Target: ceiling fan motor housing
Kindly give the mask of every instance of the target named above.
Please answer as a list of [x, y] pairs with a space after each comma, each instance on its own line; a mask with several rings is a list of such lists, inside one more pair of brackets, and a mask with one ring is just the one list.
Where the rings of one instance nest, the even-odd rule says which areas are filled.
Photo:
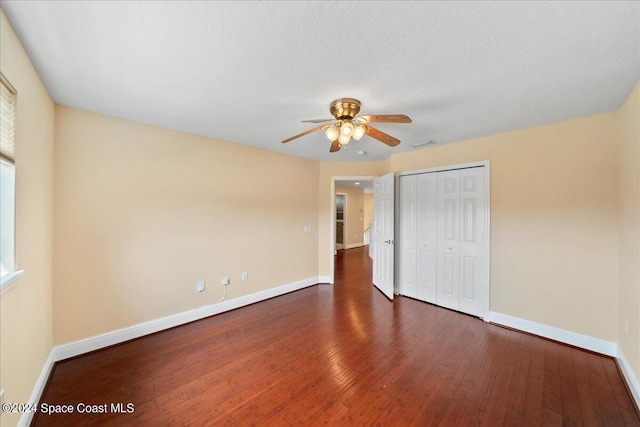
[[360, 110], [361, 104], [359, 100], [351, 98], [340, 98], [333, 101], [330, 105], [330, 112], [336, 119], [341, 120], [351, 120], [357, 115]]

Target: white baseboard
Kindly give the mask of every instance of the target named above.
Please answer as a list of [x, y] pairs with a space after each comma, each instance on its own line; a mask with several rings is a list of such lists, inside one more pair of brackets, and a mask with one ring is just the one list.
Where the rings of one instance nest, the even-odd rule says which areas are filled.
[[[43, 367], [29, 398], [28, 403], [38, 403], [55, 362], [120, 343], [217, 314], [228, 311], [321, 283], [330, 283], [329, 276], [314, 277], [208, 306], [151, 321], [55, 347], [51, 351]], [[626, 382], [630, 389], [636, 404], [640, 408], [640, 386], [636, 375], [616, 343], [603, 340], [523, 319], [490, 311], [484, 320], [551, 339], [612, 357], [616, 357]], [[23, 413], [18, 423], [18, 427], [27, 426], [31, 423], [33, 412]]]
[[638, 378], [632, 368], [627, 361], [621, 349], [618, 349], [618, 354], [617, 361], [624, 378], [631, 392], [633, 398], [637, 407], [640, 408], [640, 385], [638, 381]]
[[354, 248], [361, 247], [365, 246], [363, 242], [358, 242], [360, 243], [347, 244], [345, 247], [345, 249], [350, 249]]
[[507, 315], [490, 311], [484, 320], [488, 322], [494, 323], [523, 331], [588, 350], [612, 357], [618, 357], [618, 344], [562, 329]]
[[317, 276], [289, 284], [261, 291], [215, 304], [142, 323], [58, 346], [53, 349], [55, 361], [59, 361], [147, 335], [217, 314], [235, 309], [311, 286], [319, 283], [319, 278]]
[[[54, 350], [52, 349], [42, 367], [40, 374], [28, 399], [28, 403], [34, 405], [38, 404], [52, 370], [55, 360]], [[23, 412], [17, 424], [18, 427], [26, 427], [30, 425], [35, 412], [29, 411], [31, 412]]]
[[332, 284], [330, 276], [318, 276], [318, 283], [327, 284]]
[[637, 407], [640, 408], [640, 385], [638, 381], [638, 377], [629, 364], [618, 344], [554, 327], [534, 322], [495, 312], [489, 312], [488, 316], [485, 317], [485, 321], [505, 326], [564, 343], [605, 355], [616, 358], [619, 367], [623, 375], [624, 380], [631, 391], [632, 397]]
[[[53, 348], [44, 364], [38, 379], [29, 398], [29, 403], [38, 403], [55, 362], [77, 356], [130, 340], [224, 312], [232, 310], [298, 290], [323, 282], [316, 276], [285, 285], [261, 291], [212, 305], [203, 307], [135, 325], [62, 345]], [[31, 422], [33, 412], [22, 414], [18, 426], [28, 426]]]

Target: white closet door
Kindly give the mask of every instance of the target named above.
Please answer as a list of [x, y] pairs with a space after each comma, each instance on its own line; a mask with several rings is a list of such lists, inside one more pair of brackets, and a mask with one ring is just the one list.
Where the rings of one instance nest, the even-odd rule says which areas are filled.
[[488, 287], [486, 283], [486, 268], [488, 256], [486, 252], [487, 226], [487, 210], [485, 204], [485, 168], [460, 169], [459, 182], [460, 226], [459, 250], [460, 254], [460, 311], [478, 316], [484, 316], [484, 304]]
[[488, 218], [489, 203], [485, 166], [400, 176], [400, 200], [399, 293], [403, 295], [481, 317], [487, 316], [489, 291], [489, 239]]
[[416, 272], [417, 294], [416, 298], [431, 303], [436, 303], [437, 287], [437, 276], [436, 272], [437, 264], [437, 173], [426, 173], [415, 176], [417, 180], [417, 209], [416, 213], [417, 223], [416, 231], [417, 267]]
[[417, 175], [408, 175], [399, 177], [400, 205], [400, 234], [399, 238], [400, 262], [398, 278], [399, 280], [399, 293], [408, 297], [417, 298], [416, 278], [416, 240], [417, 186]]
[[438, 224], [437, 231], [437, 304], [455, 310], [460, 310], [460, 295], [459, 291], [460, 285], [460, 265], [459, 236], [460, 232], [459, 197], [459, 170], [437, 172], [437, 220]]

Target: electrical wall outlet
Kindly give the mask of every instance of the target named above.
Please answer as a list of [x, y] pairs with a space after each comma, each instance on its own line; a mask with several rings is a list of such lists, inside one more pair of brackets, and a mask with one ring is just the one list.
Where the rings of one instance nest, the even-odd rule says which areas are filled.
[[243, 281], [247, 281], [248, 279], [248, 272], [243, 272], [241, 276], [241, 280]]
[[196, 288], [197, 292], [203, 292], [205, 289], [205, 281], [198, 281], [196, 285]]
[[310, 225], [305, 225], [304, 228], [304, 232], [311, 232], [312, 228], [312, 226]]
[[226, 278], [223, 278], [221, 281], [221, 285], [229, 285], [230, 283], [230, 279]]

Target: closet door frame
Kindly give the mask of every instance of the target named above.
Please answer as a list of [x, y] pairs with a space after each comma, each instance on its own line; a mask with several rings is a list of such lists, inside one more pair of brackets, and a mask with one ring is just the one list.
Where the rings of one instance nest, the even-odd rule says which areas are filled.
[[[488, 319], [490, 308], [490, 302], [491, 284], [490, 280], [491, 268], [491, 250], [490, 246], [491, 238], [490, 222], [491, 224], [490, 187], [490, 160], [465, 163], [441, 166], [423, 169], [399, 172], [395, 176], [415, 175], [425, 173], [441, 172], [452, 170], [480, 167], [484, 167], [485, 202], [486, 210], [485, 226], [487, 233], [487, 237], [482, 249], [486, 252], [486, 264], [483, 277], [486, 288], [484, 294], [483, 315], [479, 316], [485, 320]], [[396, 198], [395, 202], [396, 210], [396, 224], [395, 226], [396, 230], [400, 230], [400, 202], [399, 179], [396, 179]], [[399, 252], [400, 244], [396, 244], [395, 247], [396, 252], [395, 259], [400, 263], [401, 257]], [[397, 276], [400, 269], [396, 267], [395, 271]], [[396, 276], [396, 283], [399, 283], [399, 278]]]

